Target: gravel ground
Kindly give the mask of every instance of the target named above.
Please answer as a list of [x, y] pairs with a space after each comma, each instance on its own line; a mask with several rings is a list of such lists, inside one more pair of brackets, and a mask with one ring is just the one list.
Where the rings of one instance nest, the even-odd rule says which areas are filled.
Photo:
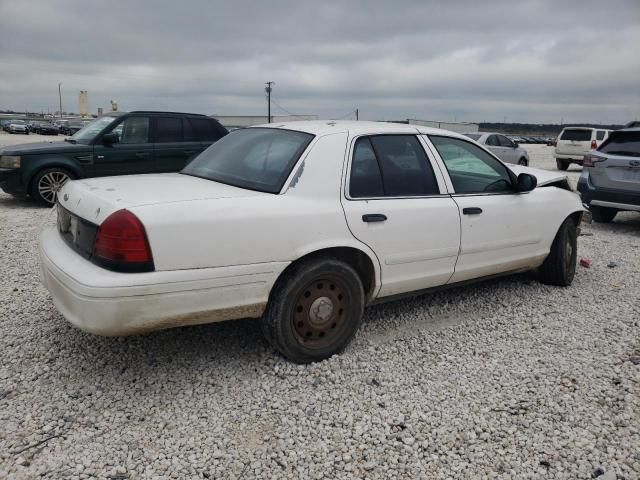
[[[594, 261], [590, 269], [579, 267], [573, 287], [555, 288], [539, 284], [532, 275], [526, 274], [369, 308], [361, 331], [345, 353], [315, 365], [296, 366], [275, 355], [262, 338], [257, 320], [236, 321], [174, 330], [127, 338], [100, 338], [75, 330], [57, 312], [38, 278], [37, 236], [42, 225], [53, 220], [50, 211], [0, 193], [0, 425], [0, 478], [214, 478], [371, 479], [590, 478], [635, 480], [640, 473], [640, 214], [620, 214], [611, 225], [584, 225], [578, 252]], [[551, 147], [531, 146], [532, 166], [552, 168]]]

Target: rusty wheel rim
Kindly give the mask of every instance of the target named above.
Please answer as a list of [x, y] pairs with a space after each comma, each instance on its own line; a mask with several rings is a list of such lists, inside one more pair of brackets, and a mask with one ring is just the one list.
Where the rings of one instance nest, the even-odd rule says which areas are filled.
[[333, 276], [325, 276], [311, 282], [303, 288], [294, 305], [291, 318], [293, 330], [298, 341], [307, 348], [314, 349], [319, 349], [327, 347], [333, 344], [335, 339], [339, 337], [346, 326], [350, 313], [350, 300], [347, 288], [342, 280]]

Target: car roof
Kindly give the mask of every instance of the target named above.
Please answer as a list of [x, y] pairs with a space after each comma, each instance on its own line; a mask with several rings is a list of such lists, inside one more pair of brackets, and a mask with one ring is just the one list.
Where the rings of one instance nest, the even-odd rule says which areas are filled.
[[468, 139], [461, 134], [447, 130], [416, 125], [387, 122], [363, 121], [314, 120], [310, 121], [277, 122], [269, 124], [256, 125], [247, 128], [275, 128], [299, 131], [319, 136], [335, 133], [340, 133], [347, 132], [360, 135], [367, 134], [381, 134], [385, 133], [408, 134], [414, 134], [419, 133], [437, 135], [445, 135]]
[[[203, 114], [190, 113], [182, 112], [158, 111], [146, 111], [142, 110], [144, 111], [139, 111], [123, 112], [121, 113], [138, 114], [160, 114], [183, 115], [194, 116], [198, 117], [211, 118]], [[118, 112], [114, 112], [112, 113], [116, 113]]]

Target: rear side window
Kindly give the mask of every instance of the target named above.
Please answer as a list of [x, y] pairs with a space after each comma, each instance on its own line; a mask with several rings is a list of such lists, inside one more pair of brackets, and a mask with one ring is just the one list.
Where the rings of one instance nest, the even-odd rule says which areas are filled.
[[182, 118], [178, 117], [159, 117], [156, 121], [156, 142], [160, 143], [179, 142], [183, 142], [182, 122]]
[[499, 146], [499, 142], [496, 135], [491, 135], [487, 138], [486, 143], [486, 145], [493, 146]]
[[188, 118], [195, 131], [200, 141], [204, 141], [211, 142], [217, 141], [222, 136], [218, 129], [216, 124], [212, 121], [205, 118]]
[[626, 155], [636, 157], [640, 157], [640, 131], [627, 132], [621, 131], [612, 132], [607, 140], [600, 146], [599, 151], [615, 155]]
[[605, 131], [597, 131], [596, 138], [599, 141], [604, 139], [605, 135]]
[[437, 183], [430, 162], [416, 137], [411, 135], [380, 135], [359, 138], [355, 144], [350, 183], [350, 195], [354, 198], [386, 196], [390, 197], [409, 196], [419, 196], [439, 194]]
[[573, 141], [590, 141], [592, 132], [591, 130], [579, 129], [565, 129], [561, 135], [560, 140]]

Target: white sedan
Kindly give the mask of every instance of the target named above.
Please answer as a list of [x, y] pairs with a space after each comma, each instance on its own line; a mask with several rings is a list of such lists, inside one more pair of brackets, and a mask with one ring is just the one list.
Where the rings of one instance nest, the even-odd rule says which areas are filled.
[[498, 133], [486, 132], [475, 132], [471, 133], [465, 133], [464, 135], [474, 140], [478, 143], [482, 145], [504, 162], [526, 166], [529, 166], [529, 157], [528, 153], [524, 148], [520, 147], [518, 143], [513, 141], [504, 135]]
[[180, 173], [81, 179], [66, 183], [58, 197], [58, 226], [44, 231], [40, 243], [42, 278], [58, 309], [71, 323], [84, 330], [103, 335], [124, 335], [159, 329], [249, 317], [260, 318], [265, 335], [277, 350], [294, 362], [316, 362], [344, 349], [357, 331], [367, 304], [497, 275], [537, 269], [542, 282], [567, 287], [573, 280], [576, 263], [576, 240], [584, 207], [562, 174], [502, 163], [495, 156], [460, 134], [436, 129], [387, 123], [315, 121], [262, 126], [236, 130], [203, 152]]

